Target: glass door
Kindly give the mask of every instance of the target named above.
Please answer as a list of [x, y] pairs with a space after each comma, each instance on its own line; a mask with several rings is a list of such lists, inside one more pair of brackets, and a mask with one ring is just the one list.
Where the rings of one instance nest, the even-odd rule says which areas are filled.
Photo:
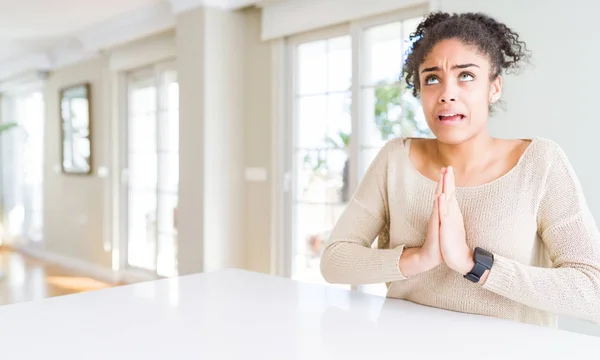
[[8, 123], [13, 122], [17, 123], [18, 127], [0, 135], [1, 152], [2, 154], [0, 170], [2, 220], [0, 226], [0, 239], [5, 238], [16, 244], [27, 245], [40, 244], [43, 239], [43, 192], [45, 112], [43, 95], [41, 91], [30, 91], [21, 93], [4, 95], [2, 103], [2, 121]]
[[139, 70], [127, 74], [127, 128], [125, 132], [126, 152], [123, 172], [125, 180], [124, 203], [125, 214], [123, 234], [126, 240], [126, 257], [127, 267], [154, 273], [160, 276], [177, 276], [177, 214], [179, 171], [179, 100], [177, 74], [173, 62]]
[[300, 281], [313, 282], [325, 282], [320, 273], [320, 259], [329, 237], [330, 232], [343, 211], [349, 199], [350, 161], [351, 111], [352, 43], [350, 37], [343, 29], [339, 32], [334, 31], [313, 39], [302, 39], [292, 45], [291, 49], [294, 66], [293, 83], [291, 151], [292, 186], [288, 202], [291, 206], [290, 236], [292, 240], [291, 253], [291, 277]]
[[[289, 80], [289, 121], [285, 126], [288, 138], [285, 143], [284, 198], [285, 258], [283, 262], [285, 274], [297, 280], [311, 282], [325, 282], [320, 273], [320, 261], [323, 250], [328, 245], [330, 234], [373, 159], [386, 142], [398, 137], [431, 137], [419, 100], [413, 96], [402, 76], [402, 69], [410, 43], [410, 34], [414, 32], [426, 9], [416, 8], [409, 10], [363, 20], [337, 27], [291, 37], [288, 42]], [[386, 289], [383, 283], [358, 289], [384, 295]]]

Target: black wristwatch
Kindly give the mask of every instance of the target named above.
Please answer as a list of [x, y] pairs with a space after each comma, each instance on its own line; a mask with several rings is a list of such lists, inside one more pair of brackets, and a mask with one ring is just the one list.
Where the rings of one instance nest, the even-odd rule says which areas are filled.
[[478, 283], [486, 270], [491, 270], [494, 260], [493, 254], [481, 248], [478, 247], [474, 249], [473, 258], [475, 264], [472, 270], [463, 277], [475, 283]]

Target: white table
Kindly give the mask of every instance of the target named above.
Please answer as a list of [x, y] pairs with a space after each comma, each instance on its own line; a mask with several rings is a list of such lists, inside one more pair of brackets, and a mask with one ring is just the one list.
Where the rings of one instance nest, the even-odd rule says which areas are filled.
[[325, 286], [299, 283], [286, 279], [237, 270], [227, 270], [213, 273], [193, 275], [101, 290], [0, 307], [0, 358], [5, 359], [162, 359], [275, 359], [280, 360], [303, 359], [461, 359], [600, 359], [600, 338], [489, 318], [445, 311], [396, 300]]

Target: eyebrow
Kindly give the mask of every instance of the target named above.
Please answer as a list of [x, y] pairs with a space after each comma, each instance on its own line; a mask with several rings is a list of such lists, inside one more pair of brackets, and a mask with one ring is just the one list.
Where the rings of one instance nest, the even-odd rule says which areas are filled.
[[[475, 64], [471, 63], [467, 63], [469, 64], [461, 64], [452, 66], [451, 70], [452, 69], [463, 69], [471, 67], [475, 67], [479, 68], [479, 66]], [[434, 66], [436, 67], [431, 67], [423, 69], [421, 72], [422, 73], [436, 71], [440, 71], [441, 69], [440, 67]]]

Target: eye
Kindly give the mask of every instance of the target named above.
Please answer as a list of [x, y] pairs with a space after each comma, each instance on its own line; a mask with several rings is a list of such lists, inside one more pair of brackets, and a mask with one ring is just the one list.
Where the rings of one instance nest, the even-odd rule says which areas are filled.
[[464, 81], [470, 81], [474, 80], [474, 76], [472, 74], [466, 73], [461, 73], [459, 76], [459, 80]]
[[434, 84], [439, 82], [439, 79], [434, 75], [429, 75], [425, 80], [425, 84], [428, 85]]

